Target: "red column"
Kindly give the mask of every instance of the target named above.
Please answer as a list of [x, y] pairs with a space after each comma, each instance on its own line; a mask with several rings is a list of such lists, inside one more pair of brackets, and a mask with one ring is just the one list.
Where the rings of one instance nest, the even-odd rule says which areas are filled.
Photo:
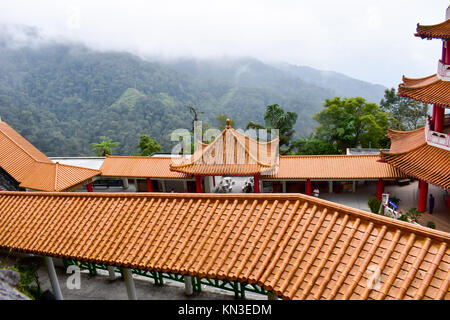
[[93, 187], [92, 183], [93, 182], [87, 184], [87, 191], [89, 192], [93, 192]]
[[445, 109], [439, 106], [435, 105], [434, 107], [436, 108], [435, 113], [434, 127], [434, 131], [443, 133], [444, 127]]
[[422, 180], [419, 180], [419, 187], [420, 189], [419, 194], [419, 198], [418, 211], [423, 212], [427, 211], [426, 210], [427, 205], [428, 187], [428, 183]]
[[383, 179], [379, 179], [377, 185], [377, 194], [376, 196], [379, 201], [382, 201], [382, 194], [384, 190], [384, 183]]
[[147, 191], [149, 192], [153, 192], [152, 182], [150, 178], [146, 178], [147, 186]]
[[450, 47], [450, 43], [447, 39], [446, 41], [443, 41], [443, 45], [442, 60], [444, 64], [450, 64], [450, 50], [449, 45]]
[[260, 186], [259, 175], [257, 174], [258, 175], [254, 175], [254, 193], [260, 193]]
[[307, 195], [311, 195], [312, 193], [312, 189], [311, 180], [309, 179], [307, 179], [306, 184], [306, 193]]
[[202, 181], [202, 177], [200, 176], [195, 176], [196, 186], [196, 193], [202, 193], [202, 187], [201, 183]]

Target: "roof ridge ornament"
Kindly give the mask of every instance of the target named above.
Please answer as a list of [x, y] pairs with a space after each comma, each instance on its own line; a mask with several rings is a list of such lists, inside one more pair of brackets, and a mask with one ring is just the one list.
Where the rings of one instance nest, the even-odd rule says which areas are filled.
[[226, 120], [226, 129], [230, 129], [230, 120], [228, 117]]

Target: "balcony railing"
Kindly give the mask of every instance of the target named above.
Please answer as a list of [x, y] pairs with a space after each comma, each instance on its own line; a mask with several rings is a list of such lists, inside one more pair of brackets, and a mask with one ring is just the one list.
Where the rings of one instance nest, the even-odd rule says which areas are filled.
[[442, 60], [439, 60], [438, 65], [438, 71], [437, 73], [440, 79], [447, 81], [450, 81], [450, 65], [444, 64]]
[[425, 132], [426, 136], [426, 139], [428, 144], [433, 146], [442, 148], [450, 151], [450, 134], [441, 133], [439, 132], [433, 131], [429, 129], [429, 124], [427, 123]]

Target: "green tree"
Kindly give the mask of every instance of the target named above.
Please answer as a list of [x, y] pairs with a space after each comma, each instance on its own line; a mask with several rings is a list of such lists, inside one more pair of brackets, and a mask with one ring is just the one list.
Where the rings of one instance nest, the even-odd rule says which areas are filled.
[[118, 148], [119, 146], [119, 142], [114, 142], [110, 139], [103, 138], [106, 139], [99, 143], [91, 143], [92, 148], [93, 147], [92, 151], [96, 153], [97, 156], [101, 156], [112, 155], [112, 149]]
[[[280, 154], [286, 154], [290, 152], [292, 147], [290, 143], [295, 132], [293, 128], [298, 118], [298, 114], [294, 112], [286, 112], [277, 104], [266, 106], [266, 111], [264, 115], [265, 124], [264, 126], [254, 122], [248, 122], [246, 129], [267, 129], [265, 130], [278, 129], [279, 131], [279, 138]], [[281, 146], [285, 146], [287, 148], [282, 149]]]
[[233, 127], [234, 127], [235, 123], [234, 119], [230, 118], [228, 118], [226, 114], [225, 113], [221, 113], [216, 116], [216, 117], [218, 124], [218, 128], [221, 129], [225, 129], [226, 125], [226, 120], [228, 119], [230, 119], [230, 126]]
[[380, 109], [389, 114], [389, 127], [396, 130], [402, 130], [404, 131], [416, 129], [425, 125], [426, 117], [428, 110], [428, 105], [424, 103], [416, 101], [410, 98], [397, 96], [394, 88], [390, 89], [385, 89], [384, 97], [380, 102]]
[[302, 138], [298, 139], [292, 142], [292, 150], [296, 150], [294, 154], [305, 155], [315, 155], [334, 154], [338, 153], [335, 146], [327, 141], [323, 140], [313, 137], [308, 139]]
[[138, 146], [137, 144], [137, 148], [140, 150], [139, 156], [147, 156], [152, 154], [156, 152], [160, 152], [162, 151], [162, 147], [158, 142], [157, 140], [150, 137], [150, 135], [146, 134], [141, 134], [143, 135], [138, 135], [140, 140]]
[[323, 110], [312, 117], [320, 124], [316, 128], [316, 133], [315, 137], [324, 141], [328, 141], [333, 145], [339, 153], [344, 153], [347, 148], [352, 148], [360, 145], [364, 147], [381, 148], [386, 146], [388, 142], [385, 134], [388, 124], [388, 115], [380, 110], [377, 104], [373, 103], [367, 103], [364, 98], [358, 97], [342, 99], [339, 96], [332, 99], [326, 99]]

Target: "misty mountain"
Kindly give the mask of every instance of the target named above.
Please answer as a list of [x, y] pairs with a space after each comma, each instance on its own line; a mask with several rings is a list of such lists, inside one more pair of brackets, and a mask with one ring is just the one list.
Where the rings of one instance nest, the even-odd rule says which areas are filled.
[[26, 37], [18, 46], [10, 37], [0, 34], [0, 117], [18, 131], [49, 156], [73, 156], [92, 155], [90, 143], [100, 141], [106, 137], [121, 142], [117, 154], [135, 154], [139, 134], [149, 134], [160, 142], [166, 152], [170, 152], [174, 142], [170, 142], [169, 135], [172, 130], [180, 128], [190, 129], [192, 117], [186, 106], [192, 105], [202, 112], [200, 118], [210, 126], [217, 125], [215, 117], [220, 113], [225, 113], [234, 119], [237, 127], [244, 129], [248, 121], [262, 122], [266, 105], [277, 103], [287, 111], [296, 111], [299, 115], [296, 127], [297, 137], [309, 135], [314, 125], [311, 116], [320, 110], [325, 99], [338, 95], [347, 96], [362, 96], [370, 101], [379, 102], [383, 95], [384, 88], [353, 79], [340, 74], [324, 77], [322, 71], [287, 65], [271, 65], [252, 58], [212, 60], [182, 59], [167, 61], [144, 59], [127, 52], [97, 51], [76, 43], [46, 42], [36, 38], [36, 33], [27, 29], [27, 36], [34, 40], [33, 45], [27, 45]]

